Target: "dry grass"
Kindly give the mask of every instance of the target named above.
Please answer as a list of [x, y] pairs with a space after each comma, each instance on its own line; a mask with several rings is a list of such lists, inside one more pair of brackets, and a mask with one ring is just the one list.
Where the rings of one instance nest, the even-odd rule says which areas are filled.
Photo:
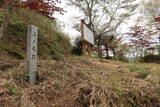
[[[149, 107], [156, 106], [160, 106], [160, 77], [157, 73], [158, 65], [154, 64], [142, 64], [144, 65], [136, 64], [127, 64], [122, 62], [106, 60], [102, 61], [92, 58], [82, 57], [74, 57], [70, 58], [67, 58], [63, 61], [54, 61], [46, 60], [48, 61], [40, 60], [38, 65], [39, 67], [39, 79], [40, 83], [37, 85], [32, 87], [28, 84], [27, 80], [28, 78], [25, 72], [25, 61], [21, 62], [19, 67], [12, 69], [8, 70], [5, 74], [0, 74], [1, 79], [0, 80], [0, 107], [124, 107], [122, 106], [129, 107], [143, 107], [147, 106]], [[145, 78], [141, 78], [141, 66], [149, 73]], [[132, 73], [129, 68], [131, 66], [138, 66], [138, 73], [135, 69]]]

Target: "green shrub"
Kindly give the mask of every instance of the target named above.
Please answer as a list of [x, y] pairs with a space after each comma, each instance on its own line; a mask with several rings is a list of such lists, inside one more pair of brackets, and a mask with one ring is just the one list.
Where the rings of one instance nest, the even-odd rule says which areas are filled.
[[29, 81], [29, 75], [27, 74], [23, 74], [25, 75], [19, 75], [17, 76], [17, 80], [24, 81]]
[[149, 75], [149, 72], [145, 71], [140, 71], [138, 77], [144, 79]]
[[72, 54], [78, 55], [82, 55], [82, 42], [81, 38], [77, 37], [75, 40], [75, 44], [74, 42], [75, 45], [72, 50]]
[[149, 75], [149, 72], [146, 70], [145, 70], [143, 66], [139, 66], [131, 65], [132, 66], [128, 66], [129, 71], [132, 72], [138, 72], [139, 73], [138, 77], [144, 79]]
[[140, 68], [136, 66], [131, 65], [133, 66], [128, 66], [129, 71], [132, 72], [136, 72], [140, 70]]
[[117, 56], [112, 58], [112, 59], [125, 62], [129, 62], [128, 58], [123, 55], [119, 55]]
[[141, 60], [141, 62], [145, 62], [156, 63], [160, 63], [160, 56], [158, 55], [146, 55], [148, 56], [144, 56]]
[[12, 94], [16, 94], [17, 93], [17, 89], [15, 88], [11, 88], [10, 93]]

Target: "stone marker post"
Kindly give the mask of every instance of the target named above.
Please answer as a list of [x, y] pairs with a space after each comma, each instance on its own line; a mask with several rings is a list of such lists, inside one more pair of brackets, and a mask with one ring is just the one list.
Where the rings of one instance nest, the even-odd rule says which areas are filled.
[[36, 83], [37, 66], [37, 47], [38, 31], [38, 27], [37, 27], [33, 25], [29, 25], [28, 28], [27, 43], [27, 67], [29, 74], [29, 81], [31, 85], [35, 85]]

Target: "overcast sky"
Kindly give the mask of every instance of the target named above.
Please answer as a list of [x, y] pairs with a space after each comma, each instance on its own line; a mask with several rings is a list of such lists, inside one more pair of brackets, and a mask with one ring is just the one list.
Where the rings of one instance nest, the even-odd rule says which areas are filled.
[[75, 22], [74, 19], [74, 17], [81, 15], [79, 14], [79, 10], [77, 8], [69, 6], [67, 4], [69, 0], [60, 0], [63, 2], [59, 5], [66, 11], [64, 14], [64, 15], [55, 14], [54, 17], [57, 18], [59, 24], [64, 28], [64, 32], [68, 34], [71, 38], [73, 38], [79, 35], [80, 35], [80, 33], [74, 29], [72, 27]]
[[[73, 30], [73, 26], [72, 25], [76, 22], [74, 21], [78, 21], [79, 20], [75, 20], [74, 17], [77, 17], [81, 15], [78, 9], [72, 6], [68, 6], [67, 4], [69, 0], [60, 0], [63, 2], [59, 5], [66, 11], [64, 14], [64, 15], [55, 14], [54, 17], [56, 17], [58, 21], [59, 24], [64, 28], [64, 32], [68, 34], [72, 40], [74, 38], [77, 36], [80, 36], [80, 33], [74, 29]], [[135, 19], [137, 19], [140, 15], [140, 9], [137, 9], [137, 14], [133, 15], [135, 16], [130, 17], [130, 21], [129, 19], [126, 23], [123, 23], [119, 28], [119, 32], [124, 33], [125, 33], [129, 30], [128, 28], [134, 25], [135, 25], [136, 21], [135, 23]]]

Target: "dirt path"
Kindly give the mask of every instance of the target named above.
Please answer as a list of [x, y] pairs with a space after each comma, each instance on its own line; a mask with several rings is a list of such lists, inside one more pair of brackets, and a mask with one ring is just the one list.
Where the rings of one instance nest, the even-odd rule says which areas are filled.
[[28, 76], [25, 72], [25, 62], [21, 62], [19, 66], [15, 68], [9, 69], [4, 73], [0, 73], [0, 107], [120, 107], [125, 106], [130, 107], [130, 106], [134, 107], [155, 106], [160, 106], [160, 81], [159, 76], [154, 73], [150, 73], [146, 78], [140, 78], [141, 73], [135, 72], [130, 72], [127, 68], [131, 65], [121, 62], [115, 61], [105, 60], [101, 63], [98, 59], [83, 57], [71, 57], [66, 59], [63, 61], [59, 61], [39, 60], [38, 66], [39, 68], [39, 84], [33, 87], [29, 86], [28, 81]]

